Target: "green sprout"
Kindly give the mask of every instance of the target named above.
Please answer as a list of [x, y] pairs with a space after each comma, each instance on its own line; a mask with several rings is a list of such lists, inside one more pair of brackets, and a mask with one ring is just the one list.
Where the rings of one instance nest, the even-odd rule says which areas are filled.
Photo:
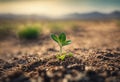
[[56, 42], [57, 42], [60, 48], [59, 55], [60, 53], [60, 57], [56, 57], [63, 60], [64, 60], [65, 56], [64, 55], [62, 56], [63, 53], [62, 52], [63, 45], [64, 46], [71, 44], [71, 40], [66, 40], [66, 36], [65, 33], [62, 33], [58, 36], [54, 34], [51, 34], [51, 38]]
[[65, 59], [66, 55], [66, 54], [61, 55], [60, 56], [58, 55], [56, 56], [58, 60], [59, 59], [63, 61]]

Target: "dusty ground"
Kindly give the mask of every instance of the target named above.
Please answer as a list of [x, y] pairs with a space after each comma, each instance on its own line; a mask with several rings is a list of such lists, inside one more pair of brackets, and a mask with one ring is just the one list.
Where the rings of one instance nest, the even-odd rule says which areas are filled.
[[0, 40], [0, 82], [120, 82], [120, 28], [113, 22], [78, 22], [77, 28], [70, 29], [66, 30], [67, 38], [72, 40], [72, 44], [68, 45], [69, 46], [64, 47], [64, 51], [67, 52], [71, 52], [75, 55], [73, 57], [69, 57], [67, 58], [63, 61], [56, 59], [55, 55], [58, 53], [59, 48], [57, 44], [53, 42], [50, 38], [50, 33], [45, 34], [40, 36], [41, 37], [37, 40], [31, 41], [22, 41], [15, 37], [10, 37], [6, 39], [2, 40]]

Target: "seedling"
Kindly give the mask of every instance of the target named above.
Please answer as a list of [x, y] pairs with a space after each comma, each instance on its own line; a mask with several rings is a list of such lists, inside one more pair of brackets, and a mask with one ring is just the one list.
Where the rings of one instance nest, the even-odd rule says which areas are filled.
[[[60, 47], [59, 56], [56, 57], [59, 59], [64, 60], [66, 55], [62, 53], [62, 49], [64, 45], [65, 46], [71, 44], [71, 40], [66, 40], [66, 36], [65, 33], [62, 33], [58, 36], [54, 34], [51, 34], [51, 38], [57, 43], [58, 43], [59, 47]], [[63, 54], [63, 55], [62, 56], [62, 54]]]
[[69, 53], [68, 56], [71, 57], [73, 56], [73, 53]]
[[65, 59], [66, 55], [66, 54], [62, 54], [64, 55], [58, 55], [56, 56], [58, 60], [59, 59], [63, 61]]

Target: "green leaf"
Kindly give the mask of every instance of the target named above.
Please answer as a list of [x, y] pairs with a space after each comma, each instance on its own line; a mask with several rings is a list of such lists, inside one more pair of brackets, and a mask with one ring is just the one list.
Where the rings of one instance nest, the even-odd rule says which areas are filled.
[[71, 40], [68, 40], [64, 42], [63, 41], [62, 46], [63, 46], [71, 44]]
[[66, 37], [65, 33], [61, 33], [59, 36], [59, 39], [62, 44], [66, 39]]
[[51, 34], [51, 38], [58, 43], [59, 42], [59, 38], [54, 34]]
[[68, 55], [69, 57], [73, 57], [73, 53], [69, 53]]
[[65, 59], [66, 55], [62, 55], [57, 58], [63, 61]]

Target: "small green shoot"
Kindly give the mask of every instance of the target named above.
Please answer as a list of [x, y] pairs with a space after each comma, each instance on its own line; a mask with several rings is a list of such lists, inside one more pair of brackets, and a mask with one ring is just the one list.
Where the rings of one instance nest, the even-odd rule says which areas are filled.
[[73, 53], [69, 53], [68, 55], [69, 57], [73, 57]]
[[63, 61], [65, 59], [66, 55], [64, 54], [62, 55], [58, 55], [56, 56], [58, 60], [59, 59]]
[[51, 33], [51, 37], [57, 44], [58, 42], [58, 44], [60, 48], [59, 55], [60, 53], [59, 57], [56, 58], [63, 60], [65, 59], [65, 53], [63, 56], [62, 53], [63, 55], [62, 50], [63, 46], [65, 46], [71, 44], [71, 40], [66, 40], [66, 36], [65, 33], [61, 33], [61, 34], [57, 36], [58, 35], [52, 34]]
[[71, 53], [66, 54], [68, 53], [62, 53], [62, 55], [59, 54], [55, 57], [58, 57], [56, 58], [63, 61], [66, 57], [73, 57], [73, 53], [69, 52]]

